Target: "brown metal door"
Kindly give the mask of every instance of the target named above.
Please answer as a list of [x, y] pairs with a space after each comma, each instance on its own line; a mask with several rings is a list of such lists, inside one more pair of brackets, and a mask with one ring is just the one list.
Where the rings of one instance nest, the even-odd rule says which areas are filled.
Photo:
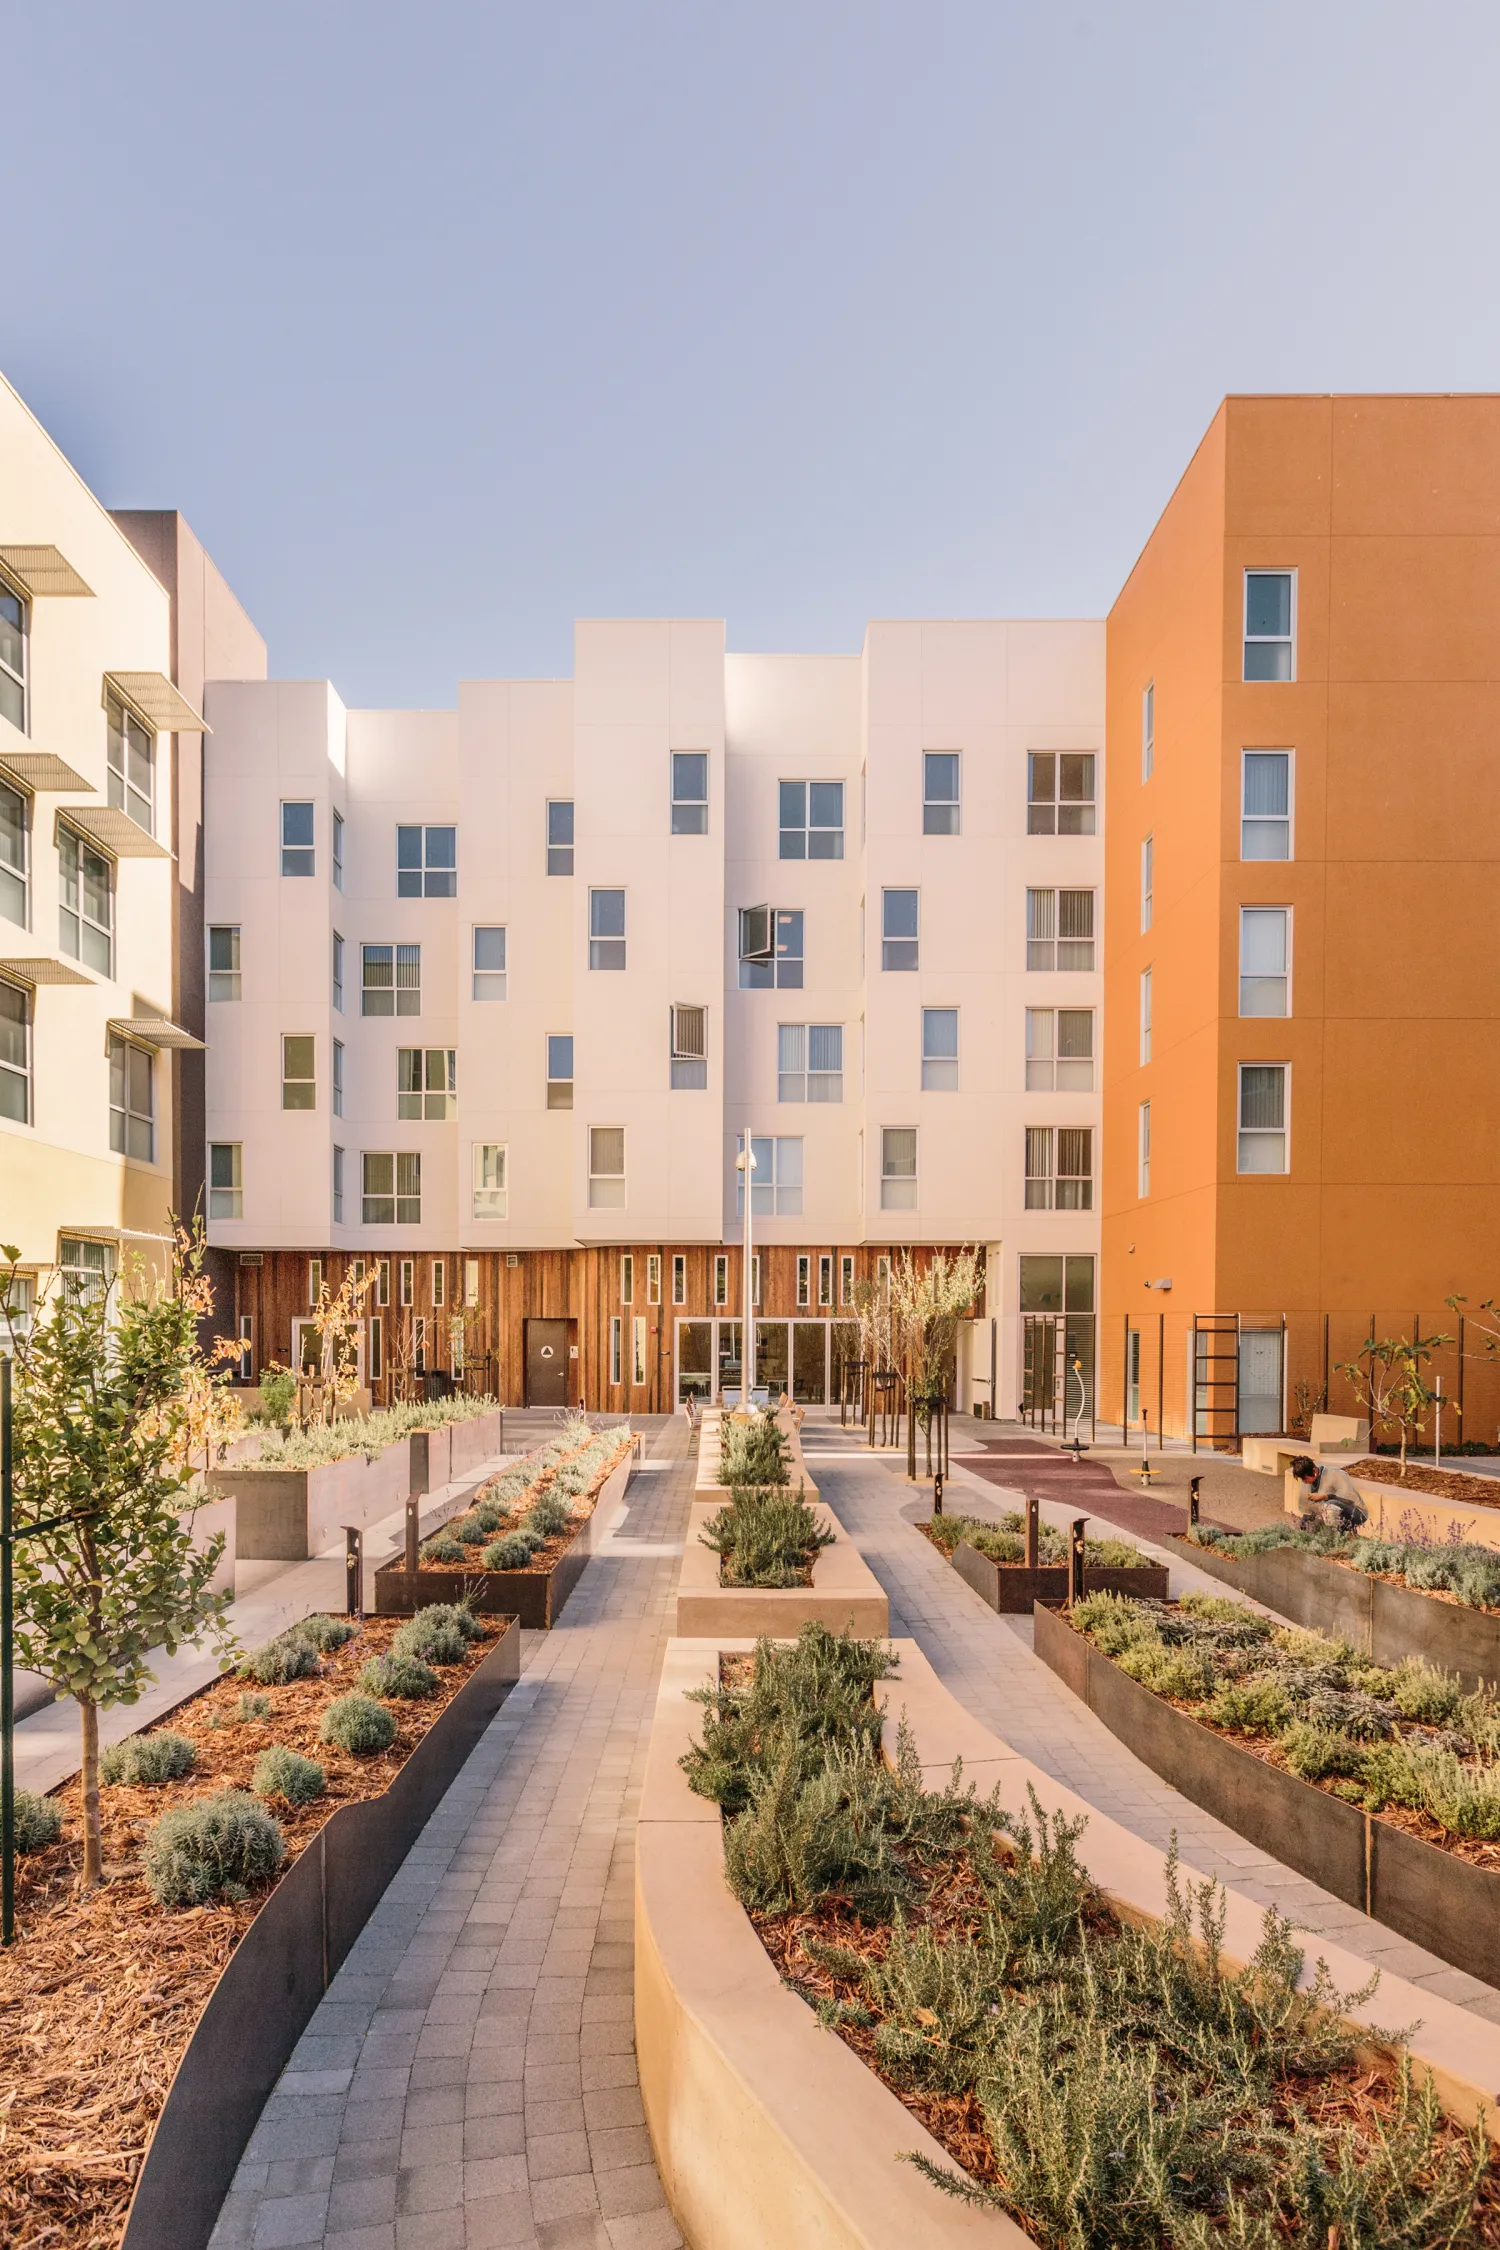
[[568, 1402], [568, 1324], [566, 1320], [533, 1319], [525, 1321], [526, 1401], [527, 1406], [566, 1406]]

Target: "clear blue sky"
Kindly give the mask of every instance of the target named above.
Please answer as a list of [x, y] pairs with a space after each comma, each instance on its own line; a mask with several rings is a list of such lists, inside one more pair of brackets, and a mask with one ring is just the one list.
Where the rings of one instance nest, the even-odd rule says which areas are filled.
[[1500, 388], [1495, 122], [1500, 16], [1495, 7], [1308, 0], [1108, 6], [1004, 0], [697, 0], [697, 5], [434, 0], [70, 0], [6, 13], [0, 365], [108, 504], [182, 508], [267, 635], [276, 672], [330, 675], [351, 703], [451, 703], [458, 677], [568, 671], [574, 614], [724, 614], [737, 649], [856, 649], [866, 616], [1102, 613], [1225, 390]]

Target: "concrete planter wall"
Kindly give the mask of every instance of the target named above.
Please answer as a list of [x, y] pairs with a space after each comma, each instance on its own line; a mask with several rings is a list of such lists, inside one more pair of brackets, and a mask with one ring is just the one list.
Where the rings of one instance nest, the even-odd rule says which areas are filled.
[[[695, 1491], [704, 1498], [727, 1494], [728, 1489], [719, 1480], [722, 1427], [725, 1417], [720, 1410], [710, 1409], [701, 1416]], [[788, 1446], [789, 1489], [795, 1493], [800, 1483], [806, 1501], [813, 1502], [819, 1498], [818, 1488], [807, 1467], [798, 1429], [790, 1413], [779, 1412], [776, 1419]]]
[[239, 1559], [303, 1560], [336, 1543], [345, 1527], [364, 1529], [402, 1508], [409, 1496], [440, 1489], [493, 1456], [499, 1449], [501, 1418], [499, 1410], [433, 1431], [412, 1433], [385, 1448], [373, 1462], [360, 1455], [304, 1470], [251, 1466], [215, 1470], [205, 1482], [210, 1495], [233, 1500], [235, 1508], [234, 1549]]
[[1282, 1549], [1236, 1559], [1183, 1540], [1183, 1555], [1197, 1567], [1293, 1622], [1344, 1639], [1379, 1664], [1393, 1667], [1409, 1654], [1422, 1657], [1442, 1670], [1460, 1675], [1467, 1689], [1500, 1684], [1500, 1614], [1474, 1609], [1300, 1550]]
[[340, 1807], [277, 1883], [229, 1958], [179, 2062], [137, 2179], [120, 2250], [205, 2250], [241, 2156], [268, 2097], [314, 2010], [411, 1846], [520, 1675], [520, 1628], [512, 1621], [420, 1741], [381, 1797]]
[[814, 1563], [811, 1586], [794, 1588], [731, 1588], [721, 1584], [719, 1553], [701, 1543], [700, 1534], [729, 1499], [724, 1496], [692, 1505], [677, 1592], [675, 1630], [678, 1637], [719, 1636], [794, 1638], [806, 1622], [820, 1622], [833, 1631], [881, 1637], [889, 1632], [888, 1598], [855, 1544], [825, 1505], [813, 1509], [823, 1526], [835, 1533], [834, 1545], [821, 1549]]
[[462, 1594], [480, 1614], [513, 1614], [525, 1630], [546, 1630], [556, 1622], [625, 1491], [632, 1463], [628, 1451], [606, 1480], [589, 1515], [584, 1518], [574, 1538], [550, 1570], [485, 1571], [478, 1563], [465, 1572], [422, 1569], [408, 1574], [401, 1556], [380, 1567], [375, 1574], [376, 1615], [407, 1615], [428, 1604], [453, 1601]]
[[418, 1432], [411, 1434], [411, 1494], [424, 1495], [457, 1481], [500, 1453], [502, 1413], [498, 1410], [463, 1421], [445, 1424], [431, 1432]]
[[1130, 1678], [1061, 1617], [1039, 1606], [1034, 1611], [1036, 1652], [1124, 1744], [1159, 1776], [1241, 1835], [1344, 1901], [1491, 1985], [1500, 1985], [1500, 1872], [1477, 1867], [1265, 1761], [1199, 1723]]
[[[963, 1540], [949, 1558], [954, 1569], [992, 1609], [1005, 1614], [1030, 1614], [1035, 1602], [1060, 1607], [1068, 1598], [1068, 1569], [1066, 1564], [1029, 1569], [1022, 1565], [1000, 1565]], [[1085, 1569], [1085, 1593], [1107, 1592], [1143, 1599], [1166, 1600], [1168, 1593], [1168, 1570], [1164, 1565], [1145, 1564], [1134, 1568]]]

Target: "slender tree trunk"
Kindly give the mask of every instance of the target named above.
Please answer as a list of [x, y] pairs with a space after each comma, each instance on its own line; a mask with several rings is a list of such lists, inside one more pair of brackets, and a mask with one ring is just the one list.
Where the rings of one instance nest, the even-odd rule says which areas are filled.
[[99, 1791], [99, 1742], [98, 1705], [90, 1699], [80, 1697], [82, 1757], [81, 1777], [82, 1787], [84, 1852], [82, 1886], [86, 1891], [96, 1887], [102, 1881], [102, 1854]]

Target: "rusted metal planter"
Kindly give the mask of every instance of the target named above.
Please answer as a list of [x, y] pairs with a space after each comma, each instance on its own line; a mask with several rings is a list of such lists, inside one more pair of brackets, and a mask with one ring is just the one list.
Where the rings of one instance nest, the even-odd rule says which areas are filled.
[[[1068, 1568], [1066, 1564], [1040, 1566], [1034, 1570], [1023, 1565], [1000, 1565], [963, 1540], [950, 1557], [952, 1567], [992, 1609], [1004, 1614], [1030, 1614], [1035, 1603], [1060, 1607], [1068, 1597]], [[1109, 1592], [1141, 1599], [1167, 1599], [1169, 1573], [1165, 1565], [1146, 1564], [1131, 1568], [1085, 1569], [1085, 1593]]]
[[607, 1520], [628, 1482], [631, 1456], [628, 1451], [606, 1479], [590, 1512], [567, 1547], [549, 1570], [494, 1571], [475, 1565], [472, 1570], [406, 1570], [403, 1556], [394, 1557], [375, 1572], [376, 1615], [409, 1615], [426, 1605], [464, 1599], [480, 1614], [514, 1615], [525, 1630], [545, 1630], [554, 1625], [603, 1534], [599, 1527], [601, 1515]]

